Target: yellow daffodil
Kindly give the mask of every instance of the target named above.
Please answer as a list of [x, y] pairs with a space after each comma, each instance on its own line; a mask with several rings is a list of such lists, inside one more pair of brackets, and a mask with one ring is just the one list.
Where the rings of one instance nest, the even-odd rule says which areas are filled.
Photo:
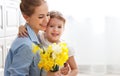
[[33, 43], [32, 46], [32, 51], [35, 55], [38, 51], [43, 51], [39, 46]]
[[[52, 72], [59, 70], [58, 66], [59, 67], [60, 67], [64, 65], [64, 64], [68, 59], [68, 51], [67, 44], [62, 42], [58, 44], [54, 43], [53, 44], [48, 46], [48, 48], [45, 48], [47, 49], [41, 51], [40, 54], [40, 60], [38, 64], [38, 67], [41, 69], [42, 68], [47, 71], [54, 71]], [[35, 50], [38, 49], [37, 46]]]

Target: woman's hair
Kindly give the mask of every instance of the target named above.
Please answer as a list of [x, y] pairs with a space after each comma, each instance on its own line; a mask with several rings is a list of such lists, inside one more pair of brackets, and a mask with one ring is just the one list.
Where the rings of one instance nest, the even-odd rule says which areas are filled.
[[34, 13], [35, 7], [42, 5], [42, 3], [47, 2], [44, 0], [21, 0], [20, 7], [21, 12], [26, 15], [30, 16]]
[[63, 21], [65, 25], [65, 19], [62, 14], [58, 11], [50, 11], [50, 19], [55, 18], [56, 18]]

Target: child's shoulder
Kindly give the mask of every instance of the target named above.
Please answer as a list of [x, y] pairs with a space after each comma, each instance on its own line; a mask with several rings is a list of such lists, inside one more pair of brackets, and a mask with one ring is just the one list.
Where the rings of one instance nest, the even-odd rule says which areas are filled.
[[60, 39], [60, 42], [62, 42], [66, 43], [68, 47], [72, 47], [72, 45], [68, 42], [62, 39]]
[[60, 40], [60, 42], [65, 42], [67, 45], [68, 49], [69, 57], [72, 56], [74, 56], [75, 52], [75, 51], [72, 45], [68, 42], [64, 40]]

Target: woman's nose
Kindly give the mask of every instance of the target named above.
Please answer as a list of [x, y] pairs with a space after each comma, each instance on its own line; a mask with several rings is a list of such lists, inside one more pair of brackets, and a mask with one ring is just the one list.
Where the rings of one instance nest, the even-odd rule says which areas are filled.
[[47, 23], [48, 23], [50, 18], [51, 17], [47, 16], [44, 18], [44, 22]]

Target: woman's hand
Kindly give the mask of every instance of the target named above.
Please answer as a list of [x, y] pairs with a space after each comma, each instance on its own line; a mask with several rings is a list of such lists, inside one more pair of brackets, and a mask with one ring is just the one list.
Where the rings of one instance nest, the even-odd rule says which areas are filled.
[[18, 37], [27, 37], [28, 35], [28, 33], [25, 27], [26, 26], [20, 25], [19, 28], [18, 33]]

